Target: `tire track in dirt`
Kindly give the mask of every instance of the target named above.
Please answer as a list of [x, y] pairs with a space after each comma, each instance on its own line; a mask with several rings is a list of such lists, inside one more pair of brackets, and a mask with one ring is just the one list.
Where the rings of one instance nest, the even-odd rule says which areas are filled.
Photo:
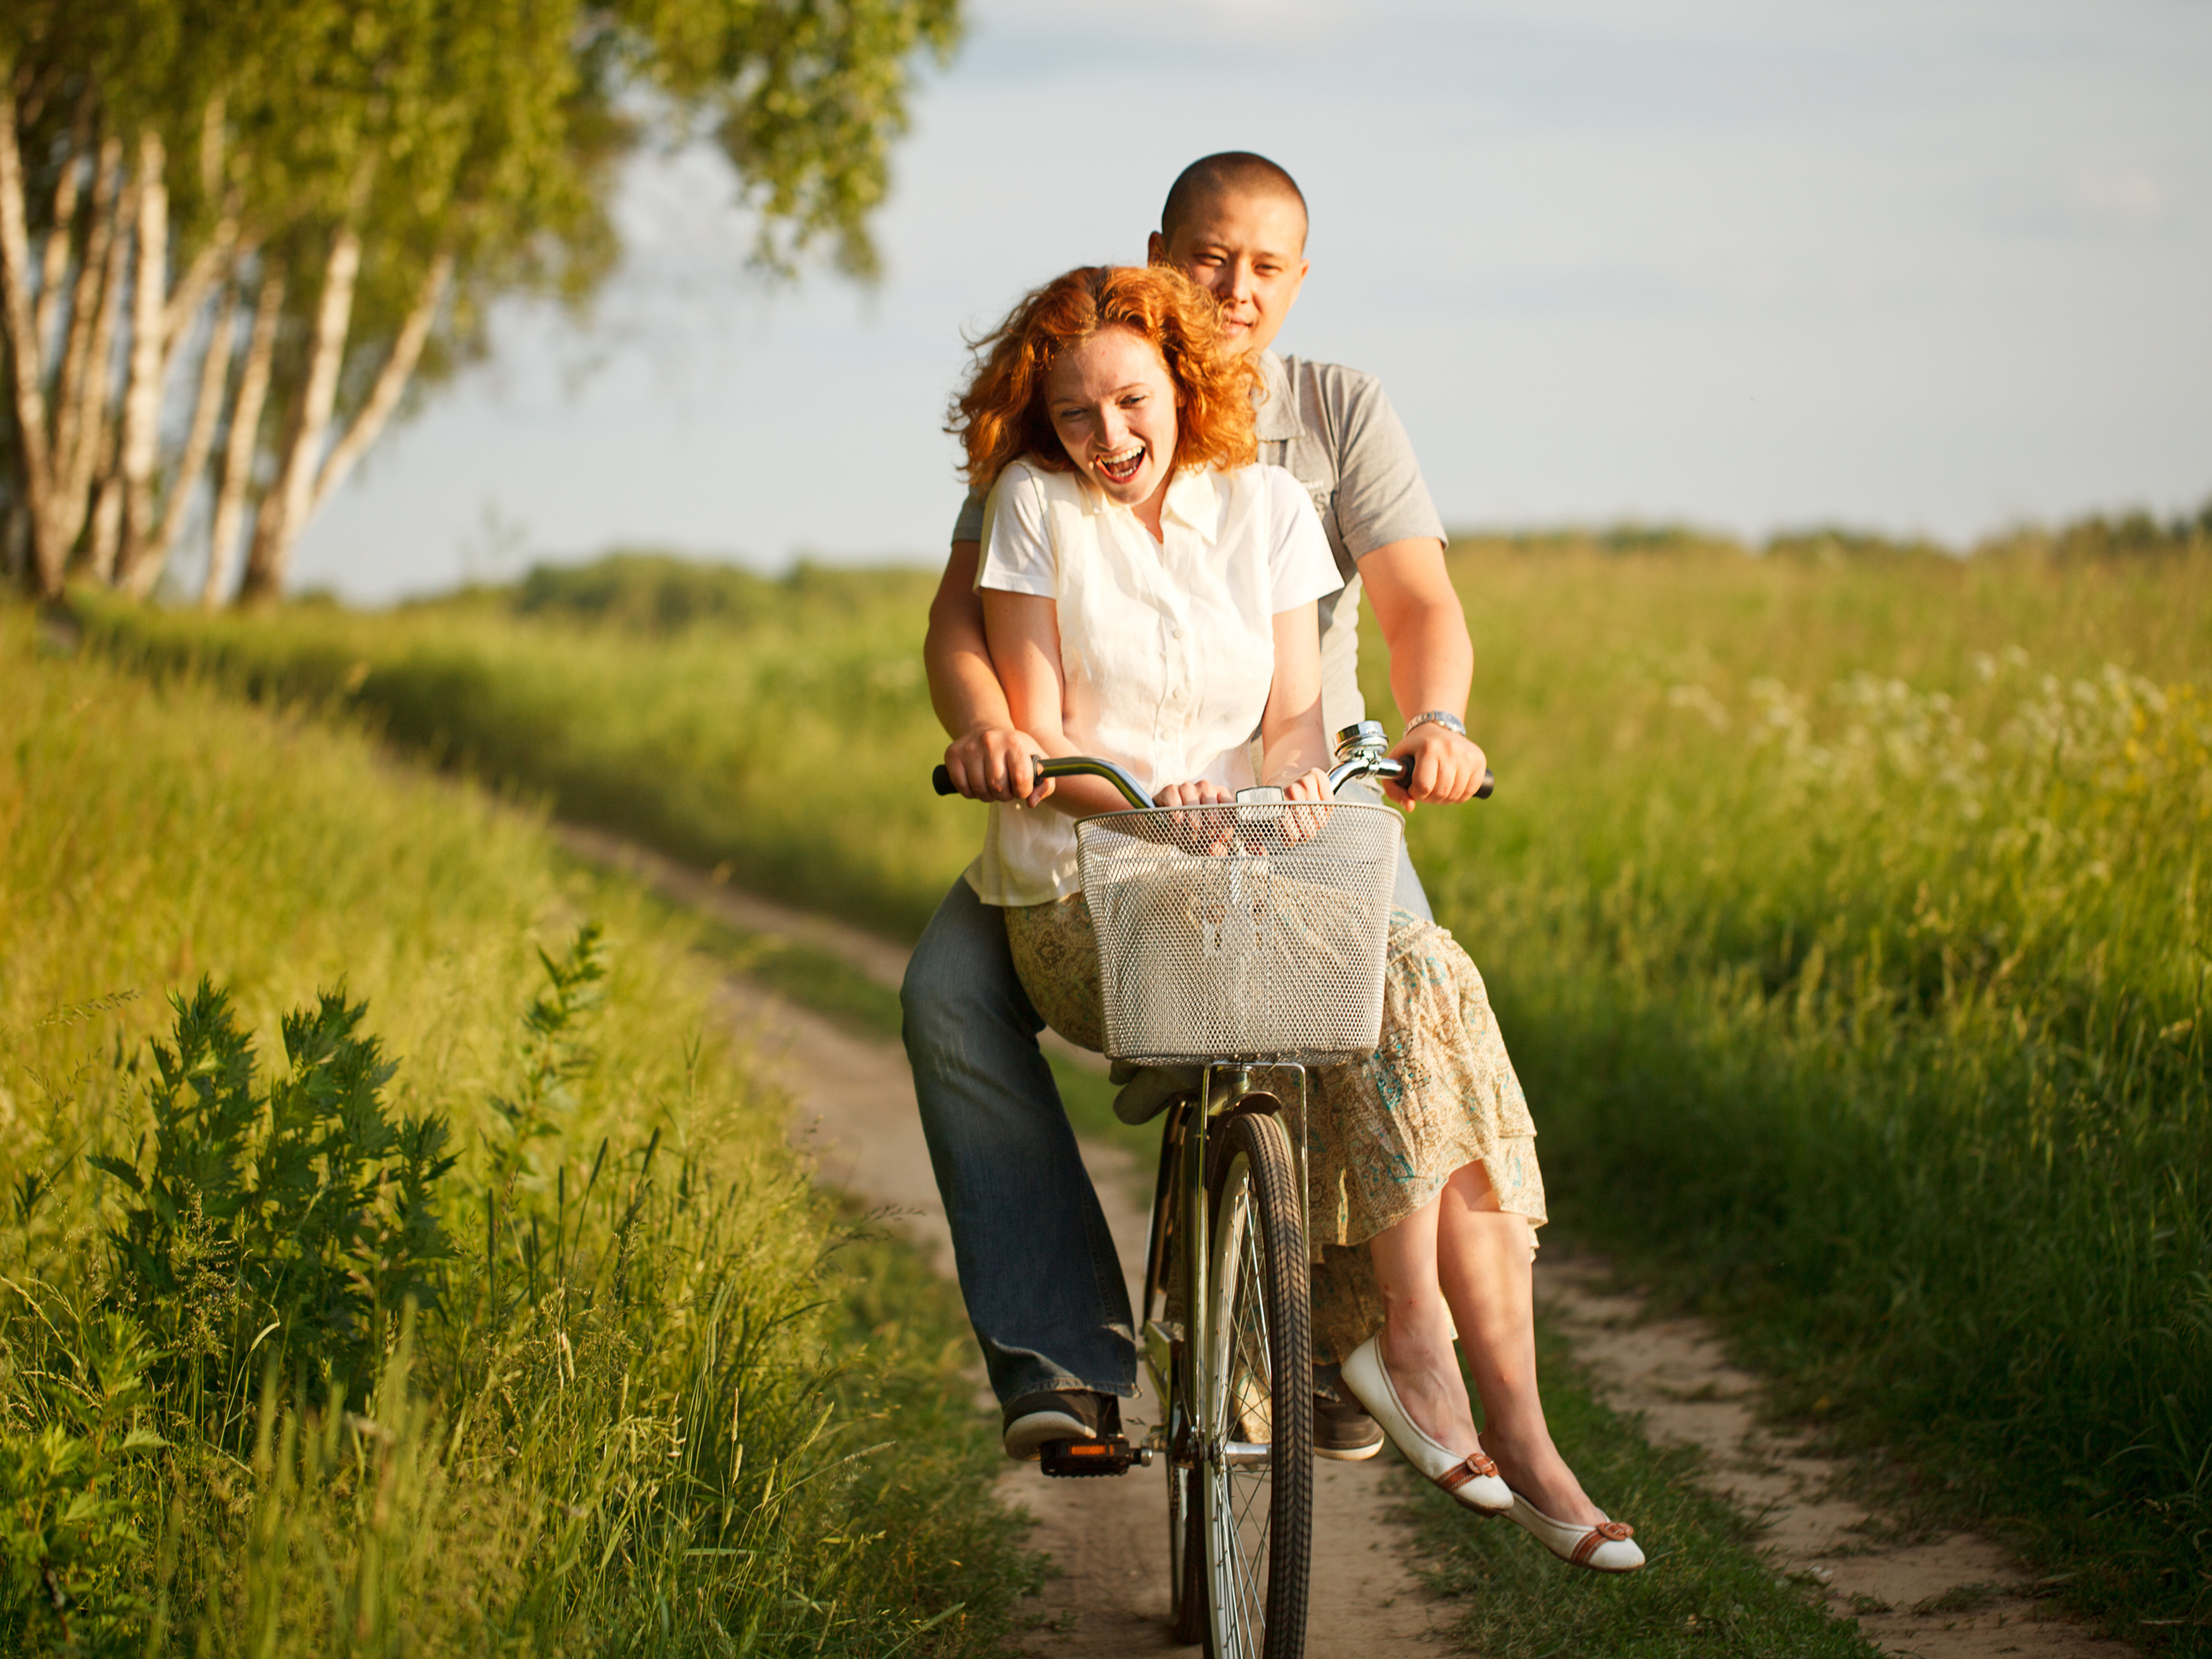
[[[791, 1139], [814, 1158], [823, 1180], [890, 1211], [945, 1275], [951, 1273], [951, 1249], [902, 1049], [867, 1040], [736, 975], [724, 980], [721, 1010], [763, 1068], [798, 1103]], [[1039, 1622], [1019, 1645], [1042, 1659], [1120, 1659], [1121, 1656], [1192, 1652], [1168, 1639], [1166, 1500], [1163, 1471], [1137, 1469], [1118, 1479], [1046, 1480], [1031, 1466], [1009, 1464], [997, 1484], [1003, 1501], [1026, 1509], [1038, 1522], [1030, 1544], [1051, 1557], [1061, 1573], [1024, 1612]], [[1449, 1612], [1415, 1581], [1413, 1532], [1394, 1516], [1389, 1459], [1353, 1464], [1316, 1461], [1309, 1651], [1316, 1659], [1356, 1652], [1364, 1659], [1432, 1659]], [[628, 872], [674, 901], [737, 928], [794, 938], [837, 956], [881, 982], [896, 986], [908, 953], [885, 939], [719, 884], [705, 875], [602, 830], [558, 823], [554, 831], [574, 855]], [[1134, 1161], [1122, 1148], [1087, 1140], [1079, 1143], [1132, 1286], [1143, 1272], [1146, 1223]], [[1154, 1406], [1147, 1391], [1124, 1411], [1133, 1440], [1148, 1430]], [[997, 1415], [978, 1368], [978, 1410]]]

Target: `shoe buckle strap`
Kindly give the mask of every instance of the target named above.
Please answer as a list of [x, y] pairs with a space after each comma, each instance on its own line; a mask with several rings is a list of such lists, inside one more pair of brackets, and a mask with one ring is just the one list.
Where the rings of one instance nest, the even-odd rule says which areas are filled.
[[1461, 1462], [1435, 1479], [1435, 1484], [1447, 1492], [1454, 1492], [1475, 1478], [1496, 1478], [1498, 1470], [1494, 1462], [1484, 1453], [1478, 1451], [1470, 1454]]
[[1632, 1535], [1632, 1526], [1607, 1519], [1596, 1524], [1589, 1530], [1577, 1546], [1571, 1558], [1571, 1564], [1578, 1566], [1585, 1565], [1590, 1557], [1607, 1541], [1626, 1541]]

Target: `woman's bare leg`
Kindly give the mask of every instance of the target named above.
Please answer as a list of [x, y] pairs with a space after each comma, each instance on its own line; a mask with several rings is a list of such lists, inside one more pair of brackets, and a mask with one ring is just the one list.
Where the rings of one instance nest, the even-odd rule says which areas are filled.
[[1533, 1325], [1533, 1237], [1526, 1218], [1501, 1210], [1494, 1189], [1480, 1162], [1456, 1170], [1438, 1197], [1432, 1231], [1436, 1280], [1457, 1325], [1462, 1347], [1485, 1409], [1484, 1447], [1511, 1487], [1556, 1520], [1588, 1526], [1603, 1518], [1559, 1455], [1550, 1436], [1538, 1389]]
[[1453, 1349], [1452, 1316], [1439, 1285], [1439, 1220], [1444, 1199], [1441, 1195], [1369, 1242], [1370, 1255], [1385, 1310], [1385, 1323], [1377, 1346], [1401, 1401], [1419, 1427], [1453, 1452], [1462, 1454], [1482, 1449], [1474, 1423], [1470, 1401]]

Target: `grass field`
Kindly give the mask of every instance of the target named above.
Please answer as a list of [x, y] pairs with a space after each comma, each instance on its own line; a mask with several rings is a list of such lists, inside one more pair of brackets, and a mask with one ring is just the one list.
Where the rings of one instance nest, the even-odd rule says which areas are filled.
[[997, 1449], [967, 1406], [965, 1329], [955, 1298], [898, 1245], [828, 1206], [781, 1146], [783, 1105], [712, 1032], [711, 969], [688, 927], [564, 861], [533, 819], [455, 784], [410, 775], [330, 722], [256, 710], [185, 675], [155, 684], [101, 663], [11, 611], [1, 614], [0, 1070], [0, 1646], [13, 1652], [257, 1654], [992, 1652], [1033, 1566], [986, 1489]]
[[2212, 558], [2047, 568], [2028, 562], [1745, 562], [1724, 555], [1620, 561], [1590, 550], [1534, 561], [1497, 547], [1464, 553], [1457, 574], [1491, 638], [1475, 697], [1507, 786], [1493, 810], [1415, 815], [1414, 843], [1441, 909], [1486, 968], [1542, 1128], [1560, 1218], [1734, 1322], [1748, 1353], [1840, 1447], [1886, 1447], [1912, 1511], [1932, 1522], [1972, 1517], [2064, 1580], [2067, 1598], [2131, 1638], [2205, 1650], [2212, 1569], [2212, 1074], [2205, 1038], [2212, 783]]
[[758, 890], [908, 937], [917, 934], [980, 834], [975, 808], [933, 797], [927, 782], [942, 743], [928, 710], [919, 654], [930, 580], [915, 573], [800, 571], [781, 582], [642, 559], [580, 573], [549, 573], [526, 584], [511, 608], [506, 595], [483, 594], [383, 616], [297, 606], [275, 628], [249, 618], [110, 612], [137, 650], [194, 658], [260, 694], [353, 708], [409, 750], [546, 795], [562, 815], [621, 830], [708, 868], [725, 862]]
[[[2072, 1605], [2134, 1639], [2190, 1652], [2212, 1646], [2212, 1253], [2204, 860], [2212, 811], [2212, 559], [2202, 535], [2095, 534], [1953, 558], [1816, 538], [1759, 557], [1682, 536], [1462, 543], [1453, 561], [1479, 646], [1474, 716], [1504, 785], [1486, 807], [1416, 814], [1410, 833], [1441, 913], [1482, 963], [1537, 1113], [1561, 1224], [1727, 1320], [1793, 1413], [1830, 1425], [1838, 1448], [1878, 1447], [1911, 1514], [1977, 1522], [2013, 1541]], [[801, 574], [781, 584], [636, 562], [381, 617], [299, 608], [270, 623], [114, 615], [91, 619], [113, 651], [155, 668], [197, 659], [262, 694], [357, 707], [398, 742], [483, 771], [775, 892], [911, 935], [975, 842], [973, 810], [934, 801], [920, 782], [939, 745], [915, 660], [926, 577]]]

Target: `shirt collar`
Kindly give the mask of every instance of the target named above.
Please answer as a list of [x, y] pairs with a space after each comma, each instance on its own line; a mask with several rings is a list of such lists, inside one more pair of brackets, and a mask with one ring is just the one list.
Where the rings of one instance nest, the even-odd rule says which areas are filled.
[[1210, 545], [1214, 540], [1219, 521], [1217, 488], [1212, 470], [1207, 467], [1182, 470], [1170, 481], [1163, 502], [1163, 518], [1172, 516]]
[[[1210, 545], [1214, 542], [1219, 526], [1218, 497], [1212, 468], [1185, 468], [1170, 479], [1163, 503], [1163, 519], [1172, 517]], [[1118, 510], [1127, 512], [1103, 492], [1085, 473], [1076, 471], [1081, 510], [1088, 517]]]
[[1297, 414], [1287, 370], [1280, 356], [1270, 348], [1262, 352], [1261, 361], [1261, 396], [1256, 405], [1255, 436], [1261, 441], [1282, 441], [1296, 440], [1305, 431]]

